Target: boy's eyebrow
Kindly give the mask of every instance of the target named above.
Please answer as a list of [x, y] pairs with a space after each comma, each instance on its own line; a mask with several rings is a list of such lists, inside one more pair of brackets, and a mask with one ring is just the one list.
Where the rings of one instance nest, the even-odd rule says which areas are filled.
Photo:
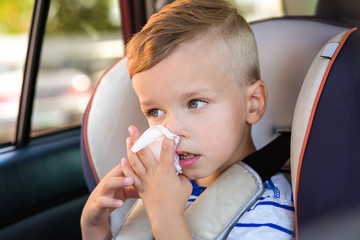
[[[181, 97], [185, 99], [197, 97], [198, 96], [209, 92], [213, 92], [213, 90], [205, 89], [199, 89], [201, 90], [190, 91], [192, 92], [187, 92], [181, 95]], [[153, 105], [156, 102], [151, 99], [150, 99], [140, 102], [140, 105], [143, 107], [145, 107]]]
[[183, 94], [182, 96], [185, 98], [191, 98], [196, 97], [202, 94], [209, 93], [207, 92], [211, 92], [214, 90], [204, 89], [199, 89], [199, 90], [188, 92]]
[[152, 105], [154, 103], [151, 99], [146, 101], [140, 102], [140, 105], [146, 107]]

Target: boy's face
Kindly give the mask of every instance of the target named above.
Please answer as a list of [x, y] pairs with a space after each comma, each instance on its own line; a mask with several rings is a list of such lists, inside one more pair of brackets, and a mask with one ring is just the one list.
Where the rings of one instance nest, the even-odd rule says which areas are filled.
[[152, 68], [134, 75], [132, 82], [140, 102], [141, 108], [147, 119], [150, 126], [163, 125], [175, 134], [181, 137], [176, 151], [180, 157], [180, 164], [183, 169], [183, 174], [191, 179], [200, 179], [219, 174], [233, 163], [243, 158], [250, 153], [249, 147], [251, 142], [250, 133], [250, 126], [247, 122], [248, 103], [246, 99], [246, 91], [237, 82], [226, 77], [222, 64], [208, 40], [200, 39], [179, 47], [175, 52]]

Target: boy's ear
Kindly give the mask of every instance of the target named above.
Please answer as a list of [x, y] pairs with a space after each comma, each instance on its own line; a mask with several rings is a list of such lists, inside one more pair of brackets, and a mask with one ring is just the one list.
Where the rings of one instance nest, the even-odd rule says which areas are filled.
[[264, 82], [260, 80], [258, 80], [247, 87], [246, 91], [247, 109], [247, 123], [252, 124], [253, 124], [259, 121], [264, 113], [266, 109], [267, 103], [267, 90], [266, 86]]

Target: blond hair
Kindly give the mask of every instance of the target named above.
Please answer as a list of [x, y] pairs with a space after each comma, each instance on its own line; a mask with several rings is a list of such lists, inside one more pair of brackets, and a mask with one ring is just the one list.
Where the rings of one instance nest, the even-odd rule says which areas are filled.
[[244, 18], [239, 14], [237, 10], [229, 1], [223, 0], [177, 0], [171, 4], [167, 5], [151, 17], [147, 23], [139, 33], [135, 34], [126, 47], [126, 52], [128, 59], [128, 70], [131, 78], [137, 73], [147, 70], [151, 68], [171, 54], [182, 43], [187, 42], [202, 34], [213, 31], [225, 42], [223, 50], [228, 57], [228, 68], [236, 78], [244, 79], [249, 82], [252, 82], [260, 79], [259, 67], [256, 43], [253, 32]]

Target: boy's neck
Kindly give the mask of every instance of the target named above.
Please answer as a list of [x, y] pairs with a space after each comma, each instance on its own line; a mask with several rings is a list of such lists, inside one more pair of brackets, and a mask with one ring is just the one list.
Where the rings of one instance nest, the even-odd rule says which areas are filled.
[[241, 156], [234, 161], [230, 163], [226, 166], [223, 167], [225, 168], [220, 169], [207, 177], [200, 179], [195, 180], [195, 183], [199, 186], [207, 187], [213, 183], [219, 176], [231, 166], [235, 163], [241, 160], [242, 160], [249, 155], [255, 152], [256, 150], [256, 148], [251, 138], [250, 137], [245, 145], [244, 144], [245, 147], [241, 153]]
[[217, 177], [221, 175], [221, 173], [215, 172], [215, 173], [207, 177], [201, 179], [195, 180], [195, 182], [198, 186], [207, 187], [213, 183], [217, 178]]

